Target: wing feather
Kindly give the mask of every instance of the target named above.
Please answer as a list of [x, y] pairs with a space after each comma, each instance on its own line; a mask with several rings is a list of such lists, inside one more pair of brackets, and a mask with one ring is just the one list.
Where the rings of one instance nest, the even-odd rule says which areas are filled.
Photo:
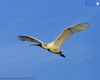
[[83, 23], [85, 24], [81, 24], [70, 26], [72, 27], [65, 28], [61, 34], [56, 38], [57, 39], [52, 42], [52, 43], [55, 47], [56, 48], [60, 48], [62, 44], [74, 34], [76, 33], [87, 29], [89, 25], [88, 23]]
[[43, 42], [31, 36], [18, 36], [18, 39], [22, 41], [26, 41], [38, 43], [42, 44]]

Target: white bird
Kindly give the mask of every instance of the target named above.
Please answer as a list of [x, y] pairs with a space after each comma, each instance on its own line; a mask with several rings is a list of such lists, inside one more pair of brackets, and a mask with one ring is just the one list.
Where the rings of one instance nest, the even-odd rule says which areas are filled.
[[18, 40], [19, 39], [22, 41], [26, 41], [38, 43], [39, 44], [33, 44], [29, 46], [39, 46], [44, 49], [46, 49], [50, 52], [53, 53], [58, 54], [63, 57], [65, 57], [65, 55], [61, 53], [63, 53], [63, 51], [59, 49], [64, 42], [68, 39], [74, 34], [76, 33], [87, 29], [89, 25], [88, 23], [83, 23], [85, 24], [80, 24], [74, 25], [64, 29], [63, 31], [53, 42], [46, 44], [43, 42], [33, 37], [29, 36], [18, 36]]

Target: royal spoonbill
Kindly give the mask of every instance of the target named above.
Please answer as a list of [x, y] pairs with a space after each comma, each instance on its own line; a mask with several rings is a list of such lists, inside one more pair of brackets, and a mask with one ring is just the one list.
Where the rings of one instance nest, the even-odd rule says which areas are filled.
[[68, 39], [74, 34], [76, 33], [87, 29], [89, 25], [88, 23], [83, 23], [85, 24], [79, 24], [68, 27], [64, 29], [61, 33], [53, 42], [46, 44], [43, 42], [31, 36], [18, 36], [18, 39], [22, 41], [25, 41], [34, 42], [38, 44], [33, 44], [29, 46], [39, 46], [44, 49], [48, 50], [49, 52], [57, 54], [63, 57], [65, 57], [65, 55], [61, 53], [63, 53], [63, 51], [59, 49], [64, 42]]

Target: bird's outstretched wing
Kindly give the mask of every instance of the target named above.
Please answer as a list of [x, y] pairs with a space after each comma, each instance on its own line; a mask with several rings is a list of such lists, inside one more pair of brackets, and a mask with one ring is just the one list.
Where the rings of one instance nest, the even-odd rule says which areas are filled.
[[72, 27], [65, 28], [61, 34], [56, 38], [57, 39], [52, 42], [52, 43], [55, 47], [56, 48], [60, 48], [62, 44], [74, 34], [76, 33], [87, 29], [89, 25], [88, 23], [83, 23], [85, 24], [81, 24], [70, 26]]
[[18, 36], [18, 39], [22, 41], [26, 41], [38, 43], [42, 44], [43, 42], [33, 37], [29, 36]]

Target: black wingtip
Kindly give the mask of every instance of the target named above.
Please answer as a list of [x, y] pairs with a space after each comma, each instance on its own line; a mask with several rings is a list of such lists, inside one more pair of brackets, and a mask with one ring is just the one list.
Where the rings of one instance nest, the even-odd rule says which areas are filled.
[[20, 40], [20, 36], [17, 36], [18, 40]]
[[24, 36], [17, 36], [18, 40], [23, 41], [25, 40], [20, 39]]
[[87, 22], [85, 23], [83, 23], [89, 25], [89, 23]]
[[[88, 22], [87, 22], [83, 23], [82, 24], [90, 25], [89, 24]], [[78, 25], [80, 25], [79, 23]]]
[[31, 46], [41, 46], [41, 44], [31, 44], [33, 45], [28, 45]]
[[21, 36], [17, 36], [18, 40]]

